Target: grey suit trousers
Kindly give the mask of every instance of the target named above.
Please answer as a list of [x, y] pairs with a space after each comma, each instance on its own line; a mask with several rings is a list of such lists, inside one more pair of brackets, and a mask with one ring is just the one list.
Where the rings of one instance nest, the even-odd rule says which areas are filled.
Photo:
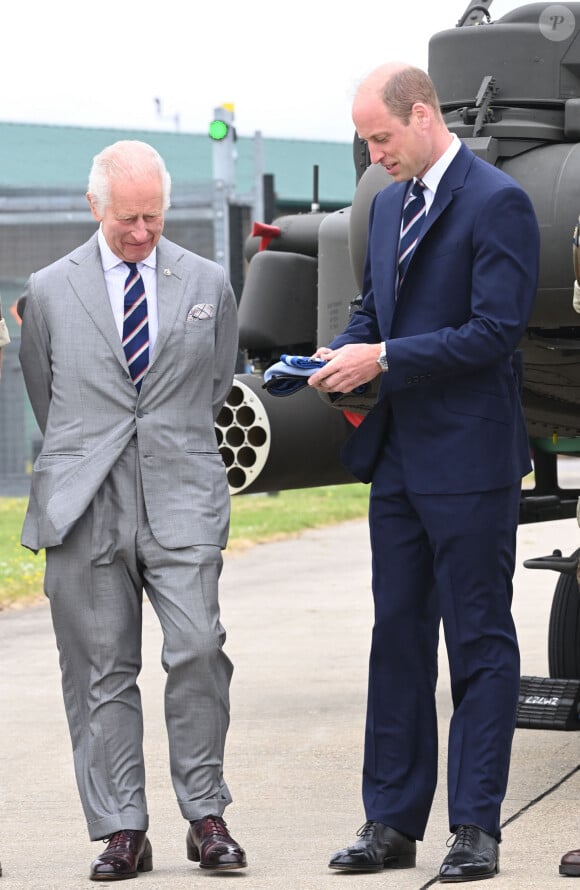
[[102, 839], [121, 829], [147, 830], [148, 826], [143, 749], [143, 725], [140, 693], [137, 682], [141, 664], [142, 593], [144, 589], [161, 623], [163, 636], [162, 663], [167, 675], [165, 690], [165, 713], [169, 744], [171, 775], [181, 813], [189, 821], [211, 814], [221, 815], [231, 798], [222, 773], [226, 733], [229, 723], [229, 686], [233, 668], [223, 649], [225, 634], [219, 615], [218, 582], [222, 565], [221, 550], [216, 546], [195, 546], [170, 550], [160, 546], [150, 531], [142, 495], [137, 449], [134, 440], [126, 449], [87, 510], [60, 546], [47, 548], [45, 581], [59, 653], [65, 706], [73, 748], [76, 778], [91, 840]]

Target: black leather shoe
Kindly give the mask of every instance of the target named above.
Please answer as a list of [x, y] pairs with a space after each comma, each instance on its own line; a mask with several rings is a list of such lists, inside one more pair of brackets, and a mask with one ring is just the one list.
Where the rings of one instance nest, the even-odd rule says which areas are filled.
[[190, 826], [186, 839], [187, 856], [189, 860], [200, 863], [200, 868], [205, 869], [223, 870], [245, 868], [247, 864], [245, 852], [230, 835], [222, 818], [217, 816], [207, 816], [202, 819], [190, 822]]
[[560, 874], [568, 876], [580, 876], [580, 850], [573, 850], [568, 852], [562, 857], [559, 869]]
[[113, 834], [107, 841], [107, 849], [91, 864], [90, 879], [106, 881], [120, 880], [137, 877], [139, 872], [147, 872], [152, 870], [152, 848], [145, 831], [129, 830], [123, 830]]
[[415, 867], [416, 861], [416, 841], [410, 839], [391, 828], [376, 821], [369, 820], [357, 831], [357, 835], [360, 839], [351, 846], [337, 852], [332, 857], [329, 863], [330, 868], [359, 872], [373, 872], [388, 868], [398, 869]]
[[454, 841], [449, 852], [441, 865], [439, 876], [441, 882], [459, 882], [491, 878], [499, 873], [499, 847], [496, 839], [476, 826], [472, 825], [462, 825], [457, 828]]

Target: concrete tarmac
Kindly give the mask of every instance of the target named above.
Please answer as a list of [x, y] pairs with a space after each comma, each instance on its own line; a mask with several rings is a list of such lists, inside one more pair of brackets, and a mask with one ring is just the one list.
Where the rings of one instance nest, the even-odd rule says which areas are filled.
[[[235, 666], [231, 690], [232, 715], [224, 770], [234, 801], [225, 814], [231, 832], [247, 850], [249, 866], [246, 870], [219, 874], [201, 871], [185, 854], [186, 823], [179, 814], [169, 776], [163, 705], [164, 676], [160, 662], [161, 637], [155, 614], [147, 602], [144, 607], [144, 665], [140, 683], [144, 705], [147, 779], [154, 870], [136, 878], [143, 890], [215, 887], [220, 883], [250, 890], [363, 890], [370, 888], [421, 890], [435, 884], [449, 835], [446, 807], [446, 743], [451, 704], [445, 653], [442, 647], [438, 696], [440, 727], [440, 780], [425, 840], [418, 845], [417, 868], [350, 876], [327, 868], [331, 852], [352, 842], [364, 820], [360, 792], [367, 663], [371, 624], [370, 565], [367, 522], [356, 521], [226, 555], [221, 596], [223, 622], [228, 632], [226, 649]], [[88, 886], [88, 866], [103, 846], [89, 841], [74, 782], [71, 750], [61, 697], [58, 661], [47, 604], [0, 613], [0, 859], [3, 869], [0, 890], [76, 890]], [[504, 827], [500, 874], [494, 880], [498, 890], [563, 888], [557, 865], [563, 852], [580, 846], [580, 733], [517, 729], [508, 794], [502, 812]], [[567, 555], [580, 546], [580, 531], [574, 519], [519, 527], [514, 606], [522, 653], [522, 674], [546, 676], [548, 617], [557, 574], [523, 569], [522, 560], [561, 549]]]

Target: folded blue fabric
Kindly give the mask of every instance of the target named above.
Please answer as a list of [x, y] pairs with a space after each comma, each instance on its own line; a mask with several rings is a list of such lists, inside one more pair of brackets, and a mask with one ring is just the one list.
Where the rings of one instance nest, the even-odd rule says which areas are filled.
[[285, 396], [293, 394], [307, 385], [307, 379], [317, 370], [325, 365], [327, 361], [320, 359], [314, 359], [304, 356], [282, 354], [280, 360], [265, 370], [263, 387], [274, 396]]
[[296, 372], [307, 372], [310, 374], [327, 364], [327, 360], [323, 359], [317, 359], [305, 356], [282, 354], [280, 364], [282, 364], [290, 366], [296, 370]]
[[[264, 373], [264, 380], [263, 387], [274, 396], [287, 396], [295, 393], [307, 385], [308, 378], [319, 369], [327, 364], [327, 359], [316, 359], [305, 356], [297, 355], [282, 354], [279, 361], [270, 366]], [[369, 384], [364, 384], [354, 389], [355, 394], [363, 394], [367, 389]], [[344, 394], [328, 394], [332, 397], [338, 398]]]

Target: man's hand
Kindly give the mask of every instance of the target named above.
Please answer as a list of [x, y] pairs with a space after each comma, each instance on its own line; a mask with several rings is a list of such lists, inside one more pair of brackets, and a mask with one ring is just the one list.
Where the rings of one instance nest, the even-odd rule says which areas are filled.
[[347, 393], [375, 378], [382, 371], [377, 361], [381, 351], [381, 344], [347, 344], [336, 350], [331, 350], [326, 347], [321, 347], [313, 354], [313, 358], [321, 358], [327, 360], [328, 364], [309, 377], [308, 384], [323, 392], [336, 392]]

